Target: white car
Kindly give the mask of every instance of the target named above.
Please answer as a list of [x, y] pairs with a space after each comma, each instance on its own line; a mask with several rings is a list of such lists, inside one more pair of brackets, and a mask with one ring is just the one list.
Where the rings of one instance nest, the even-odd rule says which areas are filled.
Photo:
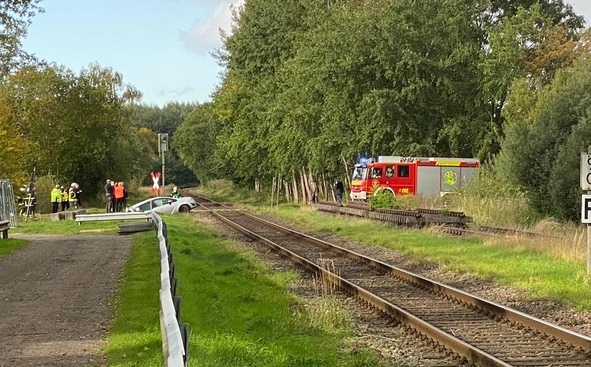
[[166, 197], [154, 197], [135, 204], [126, 209], [129, 212], [144, 212], [153, 211], [159, 213], [171, 214], [179, 212], [188, 212], [197, 206], [196, 201], [191, 197], [182, 197], [178, 198]]

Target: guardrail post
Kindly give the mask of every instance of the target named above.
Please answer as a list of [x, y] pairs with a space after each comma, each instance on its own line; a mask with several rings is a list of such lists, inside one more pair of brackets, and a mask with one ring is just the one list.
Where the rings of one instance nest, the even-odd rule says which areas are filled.
[[171, 295], [174, 297], [176, 296], [177, 284], [177, 279], [175, 277], [171, 277], [170, 280]]
[[189, 365], [187, 363], [189, 355], [189, 338], [190, 332], [189, 325], [185, 323], [184, 323], [180, 325], [180, 329], [183, 342], [183, 345], [185, 353], [184, 358], [185, 366]]
[[169, 278], [174, 278], [175, 276], [175, 267], [174, 263], [171, 263], [169, 266]]
[[175, 296], [173, 296], [173, 302], [176, 314], [177, 320], [180, 326], [180, 322], [181, 304], [181, 297]]

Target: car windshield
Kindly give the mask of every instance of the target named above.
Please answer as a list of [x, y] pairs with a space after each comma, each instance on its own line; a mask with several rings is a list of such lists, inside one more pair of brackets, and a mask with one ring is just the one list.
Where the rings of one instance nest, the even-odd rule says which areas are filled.
[[175, 200], [171, 198], [160, 198], [153, 200], [153, 207], [157, 207], [168, 204], [172, 204]]

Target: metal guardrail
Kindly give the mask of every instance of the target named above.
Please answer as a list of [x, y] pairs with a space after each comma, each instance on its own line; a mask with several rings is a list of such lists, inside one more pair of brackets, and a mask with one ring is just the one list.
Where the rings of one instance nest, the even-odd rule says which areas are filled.
[[181, 299], [176, 294], [176, 290], [177, 280], [174, 276], [175, 269], [167, 238], [167, 227], [158, 214], [151, 212], [150, 218], [157, 228], [157, 237], [159, 242], [161, 270], [160, 305], [160, 320], [164, 354], [166, 367], [186, 367], [188, 358], [188, 324], [180, 324], [180, 313]]
[[3, 239], [7, 239], [8, 237], [8, 231], [11, 227], [10, 221], [6, 220], [2, 220], [1, 222], [0, 220], [0, 230]]
[[88, 214], [79, 214], [75, 216], [75, 221], [80, 223], [84, 222], [101, 221], [111, 221], [134, 220], [139, 219], [150, 220], [152, 217], [150, 213], [138, 212], [123, 212], [119, 213], [110, 213]]
[[11, 182], [7, 179], [2, 179], [0, 182], [0, 220], [6, 220], [10, 221], [10, 226], [14, 228], [19, 226], [19, 220], [17, 207], [15, 201], [13, 190]]

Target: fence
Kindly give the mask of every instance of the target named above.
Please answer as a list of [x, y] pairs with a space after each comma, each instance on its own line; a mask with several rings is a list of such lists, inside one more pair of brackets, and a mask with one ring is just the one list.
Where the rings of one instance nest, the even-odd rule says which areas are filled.
[[9, 180], [5, 179], [0, 181], [0, 220], [9, 220], [11, 228], [18, 227], [18, 213], [17, 208], [15, 202], [12, 186]]
[[165, 362], [165, 367], [183, 367], [187, 366], [188, 354], [188, 343], [189, 329], [187, 324], [180, 324], [181, 298], [176, 295], [177, 281], [175, 277], [175, 268], [167, 237], [167, 227], [158, 214], [151, 212], [151, 219], [157, 229], [157, 236], [159, 243], [161, 265], [160, 310], [160, 320]]

